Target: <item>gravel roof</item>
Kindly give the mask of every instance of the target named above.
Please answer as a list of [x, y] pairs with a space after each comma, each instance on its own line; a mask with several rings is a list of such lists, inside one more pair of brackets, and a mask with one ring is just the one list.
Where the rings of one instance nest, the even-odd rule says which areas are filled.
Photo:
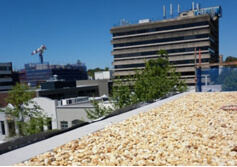
[[174, 165], [223, 165], [237, 165], [237, 111], [231, 110], [226, 111], [220, 108], [225, 105], [230, 105], [237, 104], [237, 91], [230, 93], [193, 93], [186, 96], [165, 104], [159, 107], [132, 117], [126, 120], [109, 126], [92, 134], [85, 136], [80, 139], [72, 141], [64, 145], [55, 148], [50, 152], [45, 153], [32, 158], [28, 161], [17, 164], [20, 165], [61, 165], [108, 165], [112, 166], [117, 165]]

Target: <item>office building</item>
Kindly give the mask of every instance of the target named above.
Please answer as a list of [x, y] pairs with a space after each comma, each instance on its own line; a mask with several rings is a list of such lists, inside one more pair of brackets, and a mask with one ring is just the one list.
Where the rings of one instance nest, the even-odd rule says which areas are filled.
[[195, 85], [195, 70], [194, 65], [195, 63], [194, 58], [196, 48], [196, 62], [199, 63], [199, 51], [201, 55], [201, 64], [208, 64], [220, 61], [219, 60], [219, 18], [221, 15], [221, 6], [216, 7], [214, 7], [199, 9], [194, 9], [179, 14], [178, 18], [174, 18], [158, 21], [150, 21], [149, 19], [141, 20], [136, 24], [131, 24], [123, 21], [121, 25], [116, 27], [111, 28], [112, 39], [111, 43], [113, 46], [113, 51], [111, 52], [114, 58], [113, 64], [114, 68], [114, 77], [130, 75], [135, 74], [135, 69], [144, 69], [146, 60], [157, 59], [158, 57], [157, 52], [162, 49], [167, 51], [169, 62], [175, 66], [177, 70], [176, 71], [181, 73], [181, 78], [186, 80], [187, 85]]
[[12, 70], [12, 63], [10, 62], [6, 62], [8, 63], [0, 63], [0, 91], [6, 91], [11, 90], [13, 85]]

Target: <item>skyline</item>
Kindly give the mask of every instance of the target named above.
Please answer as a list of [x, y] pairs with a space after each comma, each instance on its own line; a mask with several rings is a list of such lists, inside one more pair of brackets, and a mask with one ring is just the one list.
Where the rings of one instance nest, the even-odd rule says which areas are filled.
[[[185, 0], [181, 1], [173, 0], [162, 1], [150, 0], [128, 0], [130, 1], [123, 0], [117, 1], [103, 0], [99, 1], [91, 0], [49, 0], [51, 1], [43, 0], [32, 1], [30, 0], [2, 0], [0, 3], [0, 20], [1, 18], [0, 45], [2, 46], [0, 50], [1, 62], [13, 62], [13, 70], [18, 70], [24, 67], [25, 63], [39, 63], [39, 58], [38, 54], [31, 56], [31, 52], [44, 44], [47, 48], [44, 53], [44, 61], [53, 64], [60, 64], [75, 63], [78, 59], [86, 65], [87, 69], [99, 67], [99, 68], [112, 67], [113, 58], [111, 54], [112, 46], [110, 43], [112, 36], [109, 30], [116, 25], [118, 25], [120, 20], [124, 19], [132, 23], [137, 22], [142, 19], [160, 20], [163, 16], [163, 5], [166, 6], [167, 15], [169, 11], [169, 5], [173, 4], [174, 13], [179, 3], [182, 12], [191, 9], [193, 0]], [[227, 1], [222, 0], [210, 1], [199, 0], [194, 3], [200, 3], [201, 8], [216, 6], [222, 6], [222, 17], [219, 24], [220, 25], [219, 38], [220, 42], [219, 53], [224, 55], [224, 60], [228, 56], [232, 56], [236, 57], [234, 40], [237, 36], [235, 29], [237, 22], [233, 17], [233, 8], [237, 5], [237, 1]]]

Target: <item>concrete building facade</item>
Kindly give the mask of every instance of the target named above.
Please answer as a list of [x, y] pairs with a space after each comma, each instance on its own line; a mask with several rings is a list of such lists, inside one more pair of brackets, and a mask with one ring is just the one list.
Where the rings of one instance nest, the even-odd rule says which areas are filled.
[[[113, 82], [112, 80], [104, 79], [102, 80], [77, 80], [76, 85], [77, 83], [77, 87], [88, 85], [88, 86], [91, 85], [97, 85], [98, 87], [98, 95], [95, 94], [91, 96], [101, 96], [105, 95], [110, 96], [112, 90], [112, 86]], [[88, 96], [90, 95], [85, 95]]]
[[186, 83], [190, 85], [195, 85], [195, 79], [194, 56], [196, 48], [196, 61], [198, 64], [199, 58], [199, 49], [201, 56], [201, 64], [208, 64], [220, 61], [219, 60], [219, 17], [221, 13], [220, 7], [215, 7], [211, 8], [208, 8], [188, 11], [181, 13], [179, 17], [172, 19], [152, 22], [147, 19], [145, 22], [141, 21], [137, 24], [131, 25], [123, 25], [111, 28], [112, 39], [111, 43], [113, 46], [113, 50], [111, 53], [114, 58], [113, 64], [114, 68], [114, 77], [130, 75], [135, 74], [135, 69], [144, 69], [146, 60], [157, 59], [158, 57], [157, 52], [162, 49], [167, 51], [169, 60], [169, 62], [177, 68], [177, 72], [181, 72], [181, 77], [186, 80]]
[[95, 74], [95, 80], [111, 79], [112, 79], [112, 71], [110, 70], [108, 71], [101, 71], [93, 73]]

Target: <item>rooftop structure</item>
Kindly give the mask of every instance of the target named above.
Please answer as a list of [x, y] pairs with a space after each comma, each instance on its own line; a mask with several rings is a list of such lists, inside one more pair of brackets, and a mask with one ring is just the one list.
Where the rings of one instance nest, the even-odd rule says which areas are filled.
[[181, 72], [181, 78], [185, 79], [187, 84], [191, 85], [195, 85], [195, 62], [199, 63], [199, 52], [200, 56], [201, 64], [207, 64], [219, 62], [219, 18], [221, 15], [221, 6], [214, 7], [199, 9], [195, 9], [181, 13], [177, 18], [159, 21], [141, 20], [136, 24], [122, 24], [118, 27], [113, 27], [110, 31], [113, 36], [111, 43], [113, 46], [113, 50], [111, 53], [114, 57], [114, 75], [115, 77], [135, 74], [135, 69], [144, 69], [146, 61], [158, 58], [157, 52], [161, 49], [166, 50], [168, 53], [169, 62], [177, 68], [177, 72]]
[[[113, 166], [118, 165], [123, 166], [127, 165], [131, 166], [146, 165], [154, 166], [161, 165], [180, 165], [185, 166], [202, 165], [213, 165], [217, 166], [236, 165], [236, 151], [235, 146], [236, 137], [235, 133], [236, 129], [236, 115], [234, 110], [230, 110], [226, 111], [223, 106], [236, 103], [236, 92], [223, 92], [219, 93], [187, 93], [176, 95], [172, 97], [143, 107], [108, 119], [81, 127], [71, 131], [25, 147], [4, 154], [0, 156], [0, 165], [12, 165], [16, 163], [19, 165], [56, 165], [60, 166], [65, 165], [72, 165], [76, 166], [89, 165], [108, 165]], [[25, 152], [25, 154], [20, 153]]]

